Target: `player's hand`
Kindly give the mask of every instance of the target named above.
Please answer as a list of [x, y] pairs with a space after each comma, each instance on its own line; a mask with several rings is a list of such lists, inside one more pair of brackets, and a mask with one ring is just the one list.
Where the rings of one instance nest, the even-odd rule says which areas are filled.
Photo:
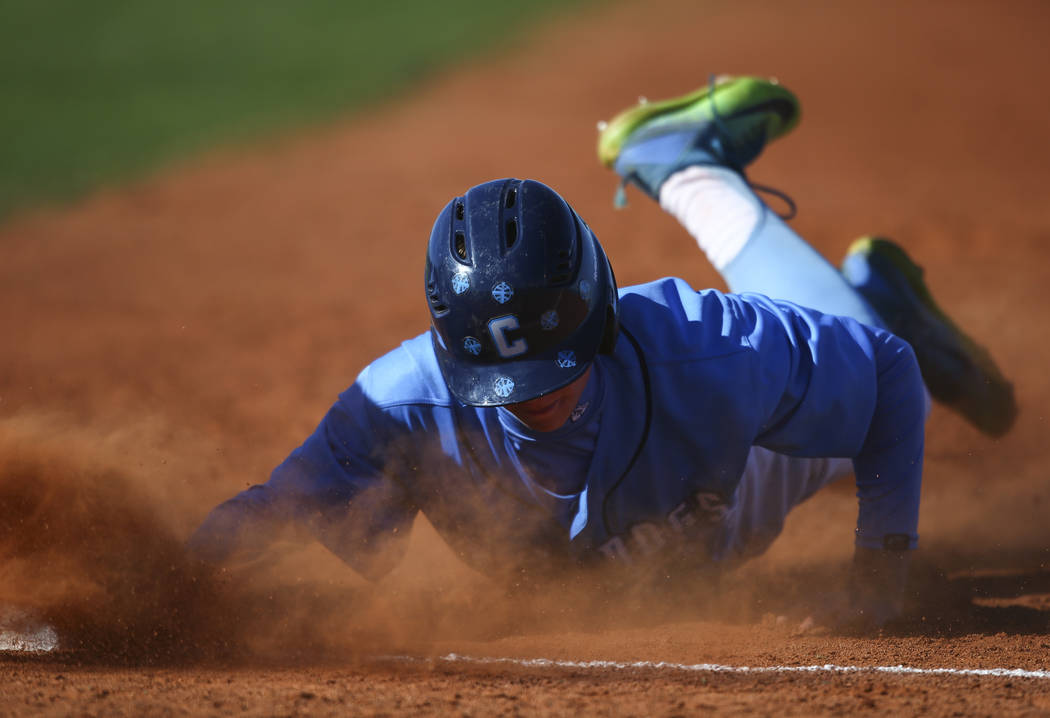
[[827, 597], [823, 605], [800, 624], [799, 631], [803, 633], [832, 632], [837, 633], [874, 633], [886, 627], [903, 614], [910, 551], [885, 550], [856, 547], [847, 589]]

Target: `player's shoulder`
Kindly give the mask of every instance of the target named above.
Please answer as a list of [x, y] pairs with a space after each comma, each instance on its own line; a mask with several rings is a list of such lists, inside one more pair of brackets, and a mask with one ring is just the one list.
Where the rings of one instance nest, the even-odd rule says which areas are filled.
[[706, 308], [709, 312], [714, 307], [724, 308], [726, 303], [732, 296], [713, 289], [695, 289], [686, 280], [676, 277], [666, 277], [646, 283], [619, 288], [620, 305], [628, 311], [670, 311], [681, 315], [685, 318], [696, 319]]
[[698, 358], [742, 351], [748, 347], [748, 338], [754, 328], [754, 313], [745, 298], [711, 289], [696, 290], [681, 278], [669, 277], [620, 289], [621, 324], [629, 331], [651, 352], [665, 353], [670, 357], [681, 359], [689, 357]]
[[436, 406], [450, 406], [453, 400], [440, 373], [428, 331], [402, 343], [396, 348], [370, 363], [357, 377], [356, 383], [368, 399], [378, 407], [385, 408], [414, 404]]

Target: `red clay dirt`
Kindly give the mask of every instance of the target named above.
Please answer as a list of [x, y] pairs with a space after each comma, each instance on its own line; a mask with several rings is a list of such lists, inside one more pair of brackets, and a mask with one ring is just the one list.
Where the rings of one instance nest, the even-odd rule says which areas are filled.
[[[444, 655], [752, 666], [903, 665], [921, 668], [1050, 668], [1050, 578], [1047, 519], [1047, 286], [1050, 279], [1050, 187], [1048, 4], [1033, 2], [660, 2], [593, 7], [508, 54], [443, 76], [374, 113], [266, 146], [218, 154], [132, 186], [104, 191], [69, 209], [23, 214], [0, 229], [0, 606], [16, 607], [59, 630], [63, 651], [0, 656], [0, 715], [595, 713], [604, 715], [889, 713], [947, 715], [1049, 714], [1050, 680], [982, 675], [854, 673], [714, 673], [665, 668], [454, 663]], [[797, 132], [767, 150], [751, 177], [789, 192], [801, 206], [795, 228], [835, 262], [855, 235], [878, 233], [901, 239], [924, 266], [937, 297], [991, 350], [1016, 385], [1022, 415], [1008, 437], [989, 440], [938, 406], [929, 424], [916, 598], [908, 621], [875, 638], [798, 631], [799, 622], [837, 587], [848, 559], [855, 504], [850, 486], [834, 487], [798, 510], [772, 552], [712, 589], [654, 599], [575, 590], [511, 599], [459, 563], [424, 521], [417, 522], [407, 560], [378, 585], [367, 585], [322, 550], [282, 542], [270, 560], [218, 578], [198, 573], [182, 562], [180, 544], [212, 505], [266, 475], [311, 430], [335, 397], [368, 361], [426, 328], [421, 255], [434, 215], [449, 197], [480, 181], [505, 175], [541, 178], [567, 196], [603, 240], [623, 285], [675, 273], [698, 285], [723, 286], [679, 227], [637, 192], [625, 212], [611, 209], [616, 178], [594, 161], [595, 123], [636, 99], [676, 94], [705, 82], [711, 72], [773, 74], [802, 97], [804, 116]]]

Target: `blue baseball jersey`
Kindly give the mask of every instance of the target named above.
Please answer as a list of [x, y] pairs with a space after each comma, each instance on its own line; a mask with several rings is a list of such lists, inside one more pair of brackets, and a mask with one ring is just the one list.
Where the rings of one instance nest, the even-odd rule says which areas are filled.
[[681, 279], [669, 278], [620, 290], [620, 335], [612, 353], [599, 355], [578, 407], [565, 426], [551, 433], [533, 433], [504, 408], [464, 406], [450, 395], [438, 368], [429, 332], [409, 340], [365, 368], [329, 411], [313, 434], [274, 471], [268, 482], [248, 489], [215, 509], [190, 540], [190, 547], [204, 559], [220, 563], [235, 552], [262, 550], [281, 524], [295, 524], [370, 578], [382, 575], [400, 556], [413, 518], [421, 511], [462, 559], [484, 572], [509, 576], [541, 566], [607, 563], [696, 567], [724, 559], [727, 539], [717, 522], [733, 499], [752, 445], [799, 457], [851, 457], [859, 502], [856, 543], [880, 549], [891, 536], [894, 544], [915, 547], [924, 440], [925, 398], [921, 375], [909, 344], [883, 330], [754, 294], [737, 295], [695, 290]]

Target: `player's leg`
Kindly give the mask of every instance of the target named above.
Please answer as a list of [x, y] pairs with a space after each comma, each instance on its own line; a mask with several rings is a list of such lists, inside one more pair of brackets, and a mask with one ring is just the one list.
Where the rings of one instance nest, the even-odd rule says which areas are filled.
[[842, 275], [757, 198], [744, 176], [744, 167], [760, 154], [766, 143], [788, 132], [798, 122], [799, 108], [794, 95], [774, 82], [746, 77], [715, 82], [701, 90], [662, 102], [645, 103], [620, 114], [601, 131], [598, 156], [607, 165], [655, 199], [686, 228], [734, 292], [753, 291], [889, 329], [913, 345], [925, 379], [934, 397], [959, 413], [985, 433], [999, 435], [1010, 429], [1017, 412], [1011, 384], [1003, 377], [988, 353], [956, 326], [932, 301], [919, 269], [897, 245], [884, 241], [861, 241], [851, 248]]
[[995, 436], [1005, 433], [1013, 424], [1017, 413], [1012, 384], [1004, 377], [989, 353], [963, 331], [935, 302], [924, 280], [924, 272], [899, 245], [884, 237], [864, 237], [851, 244], [842, 266], [843, 276], [873, 307], [890, 330], [910, 343], [915, 351], [926, 384], [932, 396], [961, 414], [985, 433]]
[[828, 313], [849, 316], [867, 324], [887, 328], [913, 345], [930, 395], [962, 415], [983, 432], [997, 437], [1010, 429], [1018, 411], [1011, 386], [987, 351], [962, 331], [934, 301], [924, 281], [923, 271], [898, 244], [884, 238], [866, 237], [850, 246], [841, 272], [830, 265], [752, 192], [743, 176], [723, 166], [689, 166], [671, 175], [659, 189], [660, 205], [684, 225], [734, 292], [752, 291], [787, 300]]
[[743, 175], [744, 167], [759, 155], [767, 142], [790, 131], [798, 121], [799, 107], [795, 96], [783, 87], [762, 78], [726, 78], [696, 92], [659, 103], [647, 103], [620, 114], [603, 130], [599, 142], [599, 157], [625, 178], [659, 201], [662, 207], [680, 221], [734, 292], [753, 291], [838, 315], [851, 316], [865, 323], [881, 326], [880, 318], [834, 267], [800, 238], [756, 196]]
[[870, 325], [884, 327], [881, 318], [844, 278], [842, 274], [798, 235], [755, 194], [741, 175], [728, 168], [717, 166], [690, 166], [671, 175], [660, 188], [659, 200], [662, 207], [681, 222], [733, 292], [756, 292], [778, 299], [786, 300], [827, 313], [851, 317]]

